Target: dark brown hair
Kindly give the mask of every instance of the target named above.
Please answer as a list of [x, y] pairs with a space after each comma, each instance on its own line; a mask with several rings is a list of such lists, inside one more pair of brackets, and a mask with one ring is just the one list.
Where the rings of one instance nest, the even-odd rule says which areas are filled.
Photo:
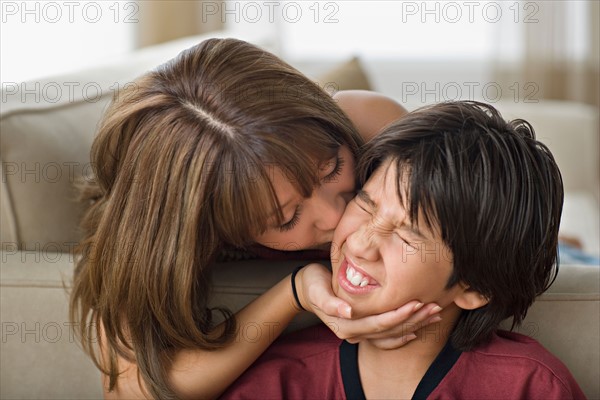
[[[398, 197], [402, 203], [404, 198], [411, 220], [417, 225], [420, 209], [427, 227], [439, 227], [442, 239], [452, 252], [453, 272], [447, 284], [448, 289], [460, 281], [489, 299], [489, 303], [482, 308], [463, 311], [451, 336], [454, 346], [462, 350], [467, 350], [489, 338], [502, 320], [512, 317], [514, 326], [521, 323], [534, 299], [548, 288], [556, 277], [558, 232], [563, 202], [563, 186], [560, 172], [549, 149], [536, 139], [532, 126], [524, 120], [505, 121], [493, 106], [481, 103], [467, 101], [442, 103], [414, 111], [388, 127], [368, 144], [358, 166], [359, 181], [363, 184], [378, 167], [389, 160], [396, 164]], [[400, 181], [408, 175], [408, 191], [403, 197]]]
[[[309, 196], [318, 182], [318, 164], [333, 158], [341, 145], [347, 145], [355, 156], [362, 142], [353, 125], [326, 92], [277, 57], [253, 45], [234, 39], [210, 39], [183, 52], [179, 56], [136, 80], [115, 98], [102, 119], [91, 153], [95, 176], [83, 193], [91, 205], [83, 221], [85, 238], [80, 247], [70, 305], [70, 317], [76, 324], [82, 344], [99, 368], [108, 375], [111, 390], [118, 379], [117, 355], [135, 363], [152, 396], [163, 399], [175, 397], [167, 382], [167, 367], [163, 357], [168, 350], [187, 348], [215, 349], [228, 343], [236, 331], [235, 321], [227, 310], [217, 309], [226, 319], [225, 329], [215, 330], [215, 320], [208, 304], [210, 294], [209, 265], [222, 244], [244, 247], [253, 235], [265, 229], [269, 213], [277, 209], [280, 222], [282, 217], [269, 174], [269, 168], [276, 166], [284, 170], [302, 196]], [[100, 359], [93, 338], [100, 334], [100, 325], [104, 330], [106, 359]]]

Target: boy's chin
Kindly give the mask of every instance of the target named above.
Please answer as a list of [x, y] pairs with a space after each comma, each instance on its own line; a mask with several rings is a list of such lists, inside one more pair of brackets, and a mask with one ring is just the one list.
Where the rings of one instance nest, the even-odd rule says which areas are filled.
[[394, 309], [388, 309], [382, 310], [365, 307], [361, 304], [351, 304], [352, 310], [352, 319], [356, 319], [363, 318], [370, 316], [378, 315], [392, 310]]
[[344, 300], [351, 306], [352, 310], [352, 319], [357, 319], [382, 314], [391, 311], [395, 310], [397, 308], [384, 307], [386, 308], [378, 307], [374, 307], [370, 304], [358, 300], [345, 297], [340, 297]]
[[346, 293], [346, 292], [340, 288], [336, 281], [332, 286], [333, 292], [335, 296], [343, 300], [351, 306], [352, 310], [352, 319], [357, 319], [379, 314], [394, 310], [397, 308], [391, 307], [384, 308], [378, 307], [373, 307], [373, 304], [367, 301], [355, 298]]
[[373, 311], [368, 308], [364, 302], [359, 301], [356, 299], [349, 296], [340, 290], [336, 295], [338, 297], [343, 300], [351, 306], [352, 312], [351, 319], [358, 319], [379, 313]]

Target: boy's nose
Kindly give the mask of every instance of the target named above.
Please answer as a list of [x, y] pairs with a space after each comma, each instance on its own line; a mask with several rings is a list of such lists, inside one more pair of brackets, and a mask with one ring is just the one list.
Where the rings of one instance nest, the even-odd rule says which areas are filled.
[[377, 240], [375, 232], [366, 223], [358, 230], [347, 237], [346, 244], [348, 249], [355, 257], [364, 259], [369, 261], [373, 261], [377, 260], [379, 252], [377, 246]]

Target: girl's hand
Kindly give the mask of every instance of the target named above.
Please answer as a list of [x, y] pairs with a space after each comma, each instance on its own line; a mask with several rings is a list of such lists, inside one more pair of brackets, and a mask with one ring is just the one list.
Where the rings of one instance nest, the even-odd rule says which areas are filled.
[[376, 346], [383, 349], [392, 349], [397, 348], [416, 338], [413, 332], [427, 325], [441, 320], [439, 313], [442, 308], [433, 303], [425, 305], [417, 301], [412, 301], [395, 310], [384, 313], [353, 320], [350, 305], [333, 294], [331, 284], [332, 274], [324, 265], [313, 263], [301, 269], [296, 276], [297, 289], [301, 304], [308, 311], [315, 313], [340, 339], [344, 339], [351, 343], [355, 343], [368, 338]]

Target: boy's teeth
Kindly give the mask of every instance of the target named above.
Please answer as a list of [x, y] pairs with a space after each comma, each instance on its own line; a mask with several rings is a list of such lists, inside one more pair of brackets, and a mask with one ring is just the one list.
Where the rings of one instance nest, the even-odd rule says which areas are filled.
[[356, 273], [351, 279], [351, 283], [355, 286], [357, 286], [361, 283], [362, 279], [362, 277], [360, 273]]
[[355, 286], [364, 287], [368, 285], [368, 279], [364, 278], [361, 273], [357, 272], [354, 268], [350, 267], [348, 267], [346, 273], [346, 277], [349, 282], [353, 285]]

